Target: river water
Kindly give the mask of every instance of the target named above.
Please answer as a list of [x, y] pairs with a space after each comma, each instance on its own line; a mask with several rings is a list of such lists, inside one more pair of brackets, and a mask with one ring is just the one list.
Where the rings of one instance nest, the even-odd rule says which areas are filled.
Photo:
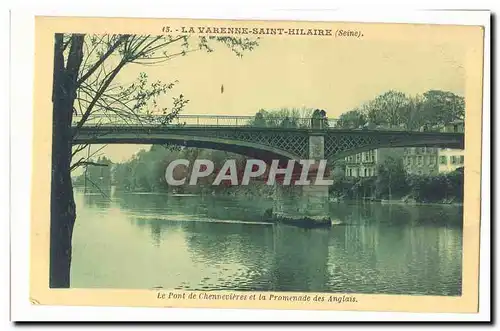
[[109, 198], [75, 192], [77, 215], [73, 238], [72, 288], [107, 288], [146, 289], [156, 287], [167, 289], [204, 290], [302, 291], [321, 292], [409, 294], [456, 296], [461, 294], [462, 252], [462, 208], [458, 206], [428, 205], [385, 205], [378, 203], [332, 203], [330, 209], [332, 219], [345, 223], [328, 229], [303, 229], [290, 226], [262, 223], [261, 216], [272, 204], [270, 200], [228, 197], [170, 196], [163, 194], [114, 194]]

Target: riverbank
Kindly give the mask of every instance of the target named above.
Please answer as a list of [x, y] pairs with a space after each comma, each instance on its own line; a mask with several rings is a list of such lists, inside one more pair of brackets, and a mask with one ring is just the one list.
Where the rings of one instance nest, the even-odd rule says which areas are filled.
[[330, 198], [330, 203], [346, 203], [355, 202], [356, 204], [360, 204], [371, 203], [387, 205], [391, 204], [398, 205], [407, 205], [411, 206], [426, 205], [430, 205], [453, 206], [463, 206], [463, 202], [459, 202], [451, 200], [433, 201], [418, 201], [414, 200], [392, 199], [348, 199]]
[[[236, 198], [247, 197], [251, 198], [256, 197], [267, 199], [273, 199], [273, 187], [265, 185], [250, 185], [247, 187], [231, 187], [224, 190], [183, 190], [179, 191], [163, 190], [148, 191], [144, 190], [132, 190], [134, 191], [105, 188], [98, 190], [88, 190], [86, 194], [107, 194], [110, 192], [121, 194], [130, 194], [145, 195], [152, 194], [157, 195], [180, 196], [199, 196], [204, 197], [208, 196], [219, 197], [234, 197]], [[365, 204], [400, 205], [416, 206], [421, 205], [461, 206], [463, 206], [463, 202], [455, 199], [444, 199], [436, 201], [418, 201], [414, 199], [406, 197], [397, 199], [380, 199], [369, 197], [356, 199], [340, 197], [331, 197], [329, 200], [330, 203]], [[74, 189], [83, 190], [83, 186], [75, 186]]]

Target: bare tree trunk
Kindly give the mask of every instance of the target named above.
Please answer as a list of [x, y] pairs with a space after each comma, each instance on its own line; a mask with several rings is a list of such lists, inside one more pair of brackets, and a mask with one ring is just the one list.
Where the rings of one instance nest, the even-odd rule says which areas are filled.
[[[54, 124], [52, 166], [51, 201], [50, 257], [50, 288], [66, 288], [70, 286], [71, 242], [74, 223], [76, 218], [75, 205], [70, 174], [71, 148], [63, 137], [65, 129], [64, 123], [57, 120], [54, 115]], [[54, 105], [54, 114], [60, 112], [61, 106]]]
[[76, 97], [76, 81], [83, 54], [82, 50], [83, 42], [83, 36], [74, 36], [70, 39], [71, 44], [66, 69], [64, 63], [64, 41], [62, 35], [57, 34], [55, 38], [54, 72], [53, 91], [53, 134], [52, 157], [51, 206], [50, 247], [50, 264], [49, 287], [54, 288], [66, 288], [70, 286], [71, 243], [74, 223], [76, 218], [75, 205], [70, 172], [73, 134], [71, 125], [73, 110], [73, 104]]

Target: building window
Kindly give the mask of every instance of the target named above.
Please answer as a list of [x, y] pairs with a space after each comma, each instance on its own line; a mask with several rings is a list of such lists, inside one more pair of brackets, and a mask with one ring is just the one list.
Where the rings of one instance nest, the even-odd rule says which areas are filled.
[[454, 156], [449, 157], [451, 158], [451, 164], [454, 165], [456, 164], [456, 157]]
[[421, 156], [417, 156], [417, 165], [422, 166], [423, 164], [423, 156], [419, 155]]
[[427, 147], [427, 151], [430, 153], [433, 153], [434, 152], [434, 148], [430, 147], [428, 149]]
[[423, 154], [424, 152], [425, 154], [425, 147], [421, 147], [420, 149], [419, 147], [419, 152]]
[[447, 165], [447, 156], [440, 156], [440, 164], [445, 165]]
[[356, 161], [358, 164], [361, 160], [361, 154], [356, 154]]
[[412, 164], [412, 157], [410, 156], [409, 155], [406, 159], [406, 164], [409, 166], [413, 165]]
[[462, 156], [464, 155], [460, 156], [460, 164], [462, 164], [463, 166], [464, 162], [464, 156]]
[[430, 156], [429, 159], [429, 165], [434, 165], [436, 162], [436, 158], [434, 156]]
[[366, 167], [364, 170], [364, 177], [368, 177], [369, 176], [368, 171], [368, 170]]
[[353, 160], [353, 156], [349, 156], [348, 158], [348, 162], [352, 162]]

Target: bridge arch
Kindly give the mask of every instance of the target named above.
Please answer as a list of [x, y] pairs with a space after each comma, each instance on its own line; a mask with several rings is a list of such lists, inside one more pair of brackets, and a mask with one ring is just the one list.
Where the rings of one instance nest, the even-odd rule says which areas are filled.
[[212, 149], [229, 152], [246, 156], [252, 158], [262, 160], [268, 163], [276, 159], [285, 162], [289, 160], [293, 160], [297, 161], [301, 159], [301, 156], [276, 147], [258, 143], [240, 140], [199, 135], [190, 135], [170, 133], [148, 133], [131, 135], [126, 133], [108, 133], [106, 134], [101, 134], [90, 137], [84, 134], [78, 135], [74, 140], [74, 144], [83, 143], [106, 144], [172, 144], [181, 146]]
[[365, 132], [360, 131], [356, 132], [351, 131], [349, 132], [329, 132], [325, 138], [325, 158], [332, 162], [339, 160], [348, 156], [376, 149], [389, 148], [414, 147], [430, 147], [443, 148], [464, 149], [464, 135], [460, 133], [411, 132], [375, 132], [371, 131]]

